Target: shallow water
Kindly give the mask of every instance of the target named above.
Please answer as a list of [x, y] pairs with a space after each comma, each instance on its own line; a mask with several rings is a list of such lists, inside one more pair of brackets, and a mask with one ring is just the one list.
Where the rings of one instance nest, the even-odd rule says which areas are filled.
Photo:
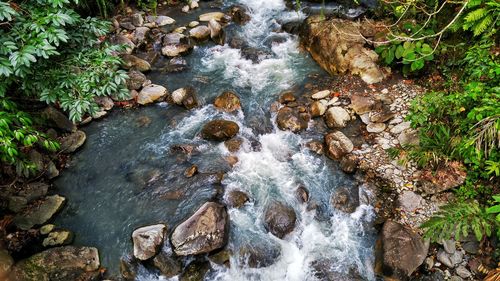
[[[266, 268], [250, 269], [234, 250], [230, 269], [214, 266], [205, 280], [316, 280], [311, 268], [311, 263], [318, 260], [330, 260], [331, 270], [345, 275], [354, 269], [366, 280], [374, 279], [372, 271], [374, 234], [370, 224], [373, 215], [371, 207], [362, 203], [353, 214], [346, 214], [334, 209], [329, 202], [332, 192], [340, 187], [355, 188], [357, 184], [354, 178], [341, 172], [335, 162], [309, 152], [305, 145], [310, 139], [322, 139], [322, 133], [310, 130], [299, 135], [281, 131], [277, 128], [269, 108], [283, 90], [293, 87], [300, 89], [311, 80], [310, 74], [327, 75], [303, 52], [299, 51], [297, 38], [291, 35], [271, 32], [283, 22], [300, 19], [303, 14], [287, 10], [283, 0], [241, 0], [225, 2], [225, 7], [237, 2], [249, 8], [252, 20], [243, 27], [232, 25], [226, 28], [228, 33], [242, 38], [250, 45], [269, 54], [256, 63], [244, 58], [240, 49], [210, 44], [197, 47], [186, 59], [191, 68], [187, 71], [174, 74], [155, 72], [148, 75], [154, 83], [164, 85], [171, 91], [183, 86], [194, 86], [203, 106], [195, 110], [187, 111], [176, 106], [161, 104], [129, 110], [115, 110], [103, 120], [92, 123], [83, 129], [87, 134], [87, 142], [81, 151], [74, 155], [69, 167], [55, 183], [59, 192], [68, 198], [68, 204], [55, 223], [76, 232], [75, 244], [97, 246], [100, 251], [102, 263], [113, 273], [117, 273], [120, 257], [133, 251], [130, 236], [134, 228], [163, 221], [171, 230], [206, 201], [223, 196], [224, 191], [235, 189], [245, 191], [253, 201], [240, 209], [229, 209], [231, 228], [228, 248], [235, 249], [249, 244], [279, 251], [281, 255], [274, 264]], [[203, 124], [215, 118], [222, 118], [238, 122], [244, 143], [236, 155], [240, 162], [232, 169], [224, 159], [229, 153], [223, 144], [205, 141], [197, 136]], [[297, 225], [294, 231], [281, 240], [266, 232], [262, 223], [263, 208], [273, 199], [292, 205], [297, 213]], [[235, 90], [242, 99], [242, 111], [237, 114], [219, 113], [210, 103], [225, 90]], [[295, 190], [301, 184], [307, 187], [318, 208], [309, 212], [295, 197]], [[170, 149], [177, 144], [190, 144], [197, 147], [196, 152], [187, 157]], [[137, 280], [165, 280], [155, 272], [143, 269]], [[199, 166], [200, 174], [190, 179], [183, 177], [183, 170], [193, 164]], [[221, 185], [217, 183], [217, 172], [227, 172]], [[281, 43], [268, 43], [275, 36], [282, 37]]]

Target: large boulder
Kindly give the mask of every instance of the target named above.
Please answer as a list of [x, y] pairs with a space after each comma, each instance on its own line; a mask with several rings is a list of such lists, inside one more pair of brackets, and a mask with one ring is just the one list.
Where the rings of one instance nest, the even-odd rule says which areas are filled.
[[341, 132], [340, 131], [336, 131], [325, 135], [325, 139], [326, 151], [327, 156], [335, 160], [339, 160], [345, 155], [349, 153], [353, 150], [354, 146], [350, 139]]
[[159, 85], [151, 84], [147, 86], [146, 86], [140, 91], [138, 96], [137, 99], [137, 103], [143, 105], [155, 102], [161, 98], [165, 97], [168, 93], [167, 89], [164, 87]]
[[282, 238], [289, 233], [292, 232], [295, 227], [296, 219], [296, 214], [293, 208], [280, 202], [273, 202], [267, 206], [264, 216], [265, 228], [274, 235], [279, 238]]
[[307, 128], [307, 124], [308, 120], [307, 120], [300, 114], [296, 108], [282, 107], [278, 112], [276, 119], [278, 127], [282, 130], [287, 130], [291, 131], [295, 133], [299, 132]]
[[225, 197], [225, 201], [228, 207], [233, 208], [239, 208], [249, 201], [249, 197], [248, 196], [245, 192], [237, 190], [232, 190], [227, 193]]
[[155, 256], [158, 252], [164, 240], [166, 230], [166, 226], [163, 224], [157, 224], [143, 227], [136, 229], [132, 234], [132, 238], [134, 246], [134, 257], [140, 260], [147, 260]]
[[377, 33], [380, 25], [376, 23], [364, 21], [352, 21], [336, 18], [328, 20], [321, 20], [320, 16], [310, 16], [305, 22], [305, 27], [301, 35], [305, 46], [315, 61], [324, 69], [331, 74], [346, 73], [358, 74], [365, 82], [370, 84], [382, 81], [386, 75], [384, 71], [377, 65], [378, 55], [372, 50], [365, 48], [366, 42], [363, 37], [372, 37]]
[[351, 119], [349, 113], [344, 108], [337, 106], [333, 106], [326, 111], [325, 116], [325, 120], [328, 127], [333, 128], [341, 128], [345, 127], [350, 120]]
[[410, 275], [424, 262], [428, 252], [429, 244], [424, 241], [421, 236], [409, 228], [391, 220], [387, 220], [384, 224], [381, 234], [377, 242], [376, 249], [376, 272], [385, 276], [401, 280], [407, 280]]
[[232, 112], [241, 109], [241, 107], [240, 98], [234, 92], [230, 91], [225, 91], [215, 99], [214, 104], [215, 107], [220, 110], [226, 112]]
[[228, 234], [228, 216], [224, 206], [213, 202], [207, 202], [196, 211], [192, 216], [175, 228], [174, 232], [172, 234], [171, 240], [175, 253], [182, 256], [207, 253], [225, 246], [227, 242]]
[[51, 195], [53, 196], [48, 196], [38, 202], [35, 202], [29, 206], [21, 213], [17, 214], [14, 218], [14, 222], [16, 226], [22, 229], [26, 230], [32, 228], [33, 226], [40, 225], [45, 223], [52, 218], [54, 214], [58, 212], [63, 206], [66, 201], [64, 197], [57, 195]]
[[142, 73], [138, 71], [134, 70], [132, 70], [128, 72], [128, 78], [126, 82], [128, 89], [133, 90], [139, 90], [147, 80], [146, 76]]
[[62, 152], [67, 153], [72, 153], [82, 146], [85, 143], [86, 139], [86, 134], [82, 131], [77, 131], [68, 135], [63, 138], [62, 137], [60, 148]]
[[17, 263], [13, 268], [9, 280], [16, 281], [60, 281], [77, 280], [86, 281], [95, 280], [100, 274], [99, 270], [100, 264], [98, 252], [97, 248], [87, 247], [66, 246], [62, 247], [52, 248], [39, 253]]
[[224, 120], [214, 120], [205, 124], [201, 132], [201, 135], [204, 139], [218, 141], [223, 141], [228, 140], [235, 136], [239, 132], [239, 128], [238, 124], [232, 121]]
[[47, 122], [49, 126], [59, 129], [66, 132], [75, 132], [77, 129], [76, 125], [71, 121], [69, 119], [66, 115], [61, 112], [53, 107], [49, 106], [42, 112], [42, 116], [44, 117]]

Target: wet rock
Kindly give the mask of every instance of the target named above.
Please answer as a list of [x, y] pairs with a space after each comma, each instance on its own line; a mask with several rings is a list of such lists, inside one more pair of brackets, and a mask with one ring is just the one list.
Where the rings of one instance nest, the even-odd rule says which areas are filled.
[[242, 207], [245, 203], [249, 201], [249, 199], [248, 195], [244, 192], [237, 190], [230, 190], [225, 197], [225, 200], [228, 207], [233, 208], [238, 208]]
[[325, 113], [327, 109], [327, 102], [324, 100], [318, 100], [320, 101], [316, 101], [311, 104], [310, 109], [311, 117], [316, 117], [323, 116]]
[[271, 202], [267, 207], [264, 216], [265, 225], [264, 225], [267, 230], [277, 237], [282, 239], [286, 235], [291, 232], [292, 232], [295, 227], [296, 220], [296, 216], [295, 212], [293, 208], [280, 202]]
[[407, 212], [414, 212], [418, 209], [422, 207], [422, 205], [425, 201], [424, 200], [421, 196], [417, 194], [412, 191], [404, 191], [399, 195], [398, 200], [398, 206], [403, 210]]
[[406, 279], [423, 263], [427, 255], [429, 244], [424, 242], [422, 237], [409, 228], [388, 219], [384, 224], [381, 235], [376, 246], [376, 272], [388, 277]]
[[47, 121], [48, 125], [66, 132], [74, 132], [77, 130], [76, 126], [73, 122], [69, 120], [69, 118], [58, 110], [53, 107], [49, 106], [44, 110], [42, 114], [43, 118]]
[[317, 280], [328, 281], [344, 281], [359, 280], [363, 280], [359, 273], [354, 269], [349, 270], [348, 274], [341, 272], [335, 271], [335, 266], [336, 262], [331, 259], [323, 258], [324, 259], [314, 260], [310, 265]]
[[237, 94], [231, 91], [225, 91], [215, 99], [214, 104], [215, 107], [220, 110], [226, 112], [233, 112], [242, 108], [241, 107], [240, 99]]
[[144, 87], [139, 93], [139, 94], [137, 98], [137, 103], [143, 105], [149, 104], [154, 102], [164, 97], [168, 94], [168, 92], [166, 88], [162, 86], [154, 84], [150, 84], [150, 85]]
[[112, 36], [110, 40], [111, 44], [116, 45], [125, 45], [126, 47], [124, 54], [131, 54], [136, 47], [136, 46], [132, 41], [132, 40], [125, 36], [120, 34], [118, 34], [113, 36]]
[[134, 69], [143, 72], [149, 71], [151, 69], [151, 65], [145, 60], [129, 54], [122, 54], [121, 57], [123, 61], [122, 67], [126, 69]]
[[224, 45], [225, 41], [225, 33], [222, 27], [215, 19], [211, 19], [208, 23], [208, 27], [210, 31], [210, 37], [215, 43], [220, 45]]
[[163, 224], [157, 224], [143, 227], [136, 229], [132, 234], [132, 238], [134, 246], [134, 257], [140, 260], [146, 260], [151, 258], [157, 254], [163, 242], [165, 236], [166, 230], [166, 226]]
[[379, 133], [384, 131], [386, 127], [386, 124], [384, 123], [369, 123], [366, 127], [367, 132], [372, 133]]
[[350, 139], [341, 132], [340, 131], [336, 131], [325, 135], [325, 141], [327, 156], [335, 160], [341, 159], [345, 155], [349, 153], [353, 150], [354, 146]]
[[7, 250], [0, 248], [0, 280], [8, 280], [8, 275], [10, 272], [13, 265], [14, 265], [14, 261]]
[[198, 167], [195, 165], [193, 165], [191, 166], [184, 171], [184, 176], [189, 178], [194, 176], [198, 171]]
[[159, 15], [161, 16], [149, 16], [146, 18], [148, 22], [153, 23], [160, 27], [162, 26], [174, 24], [175, 22], [176, 21], [172, 18], [167, 16]]
[[343, 172], [350, 174], [350, 173], [354, 173], [356, 169], [358, 164], [357, 157], [353, 155], [350, 154], [343, 156], [340, 162], [340, 167]]
[[167, 68], [166, 70], [170, 72], [178, 72], [186, 70], [188, 67], [187, 61], [184, 59], [180, 57], [175, 57], [171, 59], [170, 59], [168, 63]]
[[306, 187], [302, 186], [300, 186], [296, 189], [295, 193], [296, 197], [300, 202], [305, 203], [309, 201], [309, 192]]
[[114, 107], [114, 103], [112, 99], [106, 96], [101, 96], [99, 97], [95, 97], [94, 99], [98, 106], [102, 109], [107, 111], [112, 109]]
[[194, 28], [189, 31], [189, 35], [194, 38], [201, 41], [208, 39], [211, 33], [209, 27], [202, 25], [201, 25]]
[[126, 255], [120, 259], [120, 273], [124, 280], [129, 281], [135, 281], [139, 268], [139, 261], [132, 256], [128, 255]]
[[332, 193], [331, 200], [330, 200], [333, 207], [336, 209], [346, 213], [353, 213], [359, 205], [359, 198], [358, 189], [354, 188], [340, 187]]
[[324, 152], [324, 147], [322, 142], [313, 140], [314, 141], [311, 141], [306, 144], [307, 148], [308, 148], [312, 151], [319, 155], [322, 155]]
[[282, 130], [288, 130], [296, 133], [307, 128], [307, 121], [302, 118], [299, 114], [298, 110], [293, 109], [289, 107], [282, 107], [278, 112], [277, 117], [277, 121], [278, 127]]
[[86, 247], [64, 246], [49, 249], [30, 257], [15, 264], [10, 276], [12, 280], [21, 281], [31, 281], [52, 280], [56, 281], [75, 280], [89, 281], [100, 276], [98, 270], [100, 266], [99, 256], [96, 248]]
[[206, 13], [199, 16], [199, 21], [203, 22], [207, 22], [213, 19], [217, 21], [221, 21], [225, 16], [225, 14], [221, 12], [209, 12], [211, 13]]
[[270, 266], [274, 264], [277, 259], [281, 256], [281, 251], [279, 245], [272, 244], [264, 245], [259, 244], [255, 243], [249, 243], [242, 246], [239, 250], [239, 262], [246, 265], [251, 268], [261, 268]]
[[61, 196], [57, 195], [47, 196], [47, 197], [39, 202], [36, 202], [32, 204], [22, 213], [17, 214], [14, 218], [14, 224], [21, 229], [27, 230], [37, 225], [40, 225], [45, 223], [52, 218], [52, 216], [60, 210], [63, 206], [65, 202], [65, 198]]
[[207, 257], [210, 262], [220, 265], [225, 265], [223, 266], [229, 267], [230, 265], [230, 258], [232, 254], [230, 250], [222, 250], [212, 254]]
[[161, 51], [164, 56], [173, 57], [186, 54], [192, 49], [192, 48], [193, 47], [187, 44], [170, 44], [172, 45], [167, 45], [162, 48]]
[[213, 120], [204, 125], [203, 130], [202, 128], [201, 134], [202, 138], [207, 140], [222, 141], [228, 140], [237, 135], [239, 131], [239, 127], [238, 124], [232, 121], [224, 120]]
[[169, 251], [167, 252], [162, 251], [157, 255], [153, 258], [153, 263], [155, 267], [159, 270], [161, 274], [167, 278], [171, 278], [181, 273], [181, 264], [178, 260], [173, 257], [173, 253], [169, 246]]
[[271, 53], [265, 50], [252, 47], [243, 47], [245, 48], [241, 49], [241, 53], [242, 57], [253, 62], [254, 63], [258, 63], [262, 61], [262, 60], [270, 57]]
[[53, 224], [45, 224], [47, 225], [43, 225], [39, 230], [39, 231], [41, 235], [45, 235], [49, 234], [53, 229], [54, 231], [55, 225]]
[[138, 71], [134, 70], [132, 70], [128, 72], [128, 78], [126, 82], [127, 86], [128, 89], [133, 90], [139, 90], [147, 80], [146, 76], [142, 73]]
[[364, 96], [357, 94], [355, 94], [351, 96], [351, 108], [359, 115], [370, 112], [375, 104], [375, 101], [370, 97]]
[[243, 139], [236, 137], [235, 137], [224, 142], [225, 145], [229, 152], [233, 153], [238, 152], [243, 142]]
[[441, 262], [441, 263], [450, 268], [453, 268], [462, 262], [463, 257], [463, 253], [460, 251], [456, 251], [452, 254], [446, 252], [444, 249], [440, 249], [437, 254], [437, 260]]
[[324, 69], [331, 74], [344, 73], [349, 72], [353, 74], [358, 74], [367, 84], [377, 83], [383, 80], [386, 75], [385, 71], [377, 65], [378, 55], [372, 50], [365, 48], [365, 40], [356, 34], [376, 33], [377, 23], [362, 21], [358, 22], [340, 19], [321, 20], [319, 15], [309, 17], [305, 22], [302, 34], [305, 47], [311, 54], [314, 60]]
[[225, 207], [219, 204], [212, 202], [207, 202], [196, 211], [192, 216], [175, 228], [174, 232], [172, 234], [171, 240], [175, 253], [181, 256], [203, 254], [224, 247], [227, 242], [228, 230], [228, 216]]
[[182, 272], [180, 276], [179, 281], [201, 281], [205, 280], [205, 276], [210, 269], [210, 264], [207, 262], [200, 262], [196, 261], [189, 264], [186, 269]]
[[284, 104], [296, 101], [296, 98], [293, 92], [289, 91], [285, 91], [287, 92], [282, 93], [279, 98], [279, 102], [282, 104]]
[[246, 9], [244, 7], [235, 5], [230, 8], [230, 14], [232, 18], [232, 21], [240, 25], [243, 25], [250, 21], [250, 17], [247, 13]]
[[59, 230], [51, 231], [45, 239], [43, 240], [42, 245], [45, 247], [55, 246], [59, 246], [71, 244], [73, 240], [73, 233], [70, 231], [61, 229]]
[[324, 99], [328, 97], [329, 97], [330, 93], [331, 93], [330, 90], [324, 90], [319, 92], [318, 92], [312, 95], [311, 98], [317, 100]]
[[337, 106], [336, 106], [329, 108], [326, 112], [325, 116], [325, 120], [328, 127], [333, 128], [341, 128], [345, 127], [350, 119], [351, 119], [349, 114], [344, 108]]

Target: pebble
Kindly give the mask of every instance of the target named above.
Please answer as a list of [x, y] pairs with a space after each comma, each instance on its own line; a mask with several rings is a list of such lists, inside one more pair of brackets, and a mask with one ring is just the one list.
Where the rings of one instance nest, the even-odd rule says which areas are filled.
[[182, 7], [181, 11], [185, 13], [188, 13], [190, 9], [189, 5], [186, 5]]
[[461, 265], [457, 267], [455, 271], [456, 271], [456, 274], [462, 278], [467, 279], [471, 277], [472, 275], [473, 274], [462, 265]]
[[318, 92], [314, 94], [311, 96], [312, 98], [317, 100], [319, 99], [323, 99], [329, 96], [330, 94], [330, 90], [324, 90], [319, 92]]
[[191, 28], [195, 27], [199, 25], [199, 22], [197, 21], [192, 21], [187, 25]]

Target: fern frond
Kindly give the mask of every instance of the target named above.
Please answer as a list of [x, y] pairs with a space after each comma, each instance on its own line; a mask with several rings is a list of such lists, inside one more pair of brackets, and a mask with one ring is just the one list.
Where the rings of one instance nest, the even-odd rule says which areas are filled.
[[488, 12], [488, 9], [484, 8], [480, 8], [478, 9], [477, 9], [468, 13], [465, 17], [465, 21], [469, 23], [471, 22], [475, 22], [479, 20], [485, 16]]
[[493, 21], [493, 16], [490, 14], [489, 14], [481, 20], [478, 24], [474, 26], [473, 31], [474, 36], [478, 36], [480, 35], [488, 29]]
[[467, 8], [471, 8], [481, 5], [483, 1], [481, 0], [470, 0], [467, 4]]

